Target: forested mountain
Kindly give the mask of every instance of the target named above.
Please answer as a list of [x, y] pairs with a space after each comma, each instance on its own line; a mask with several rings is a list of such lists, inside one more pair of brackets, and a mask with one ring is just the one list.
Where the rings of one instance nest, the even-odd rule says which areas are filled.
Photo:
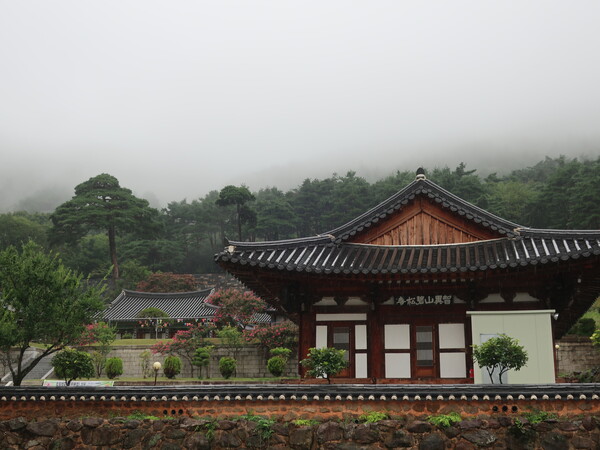
[[[415, 179], [415, 169], [410, 167], [371, 184], [352, 171], [342, 176], [336, 174], [324, 179], [306, 179], [297, 188], [284, 192], [274, 186], [251, 193], [245, 186], [229, 186], [220, 191], [213, 191], [200, 199], [175, 201], [159, 212], [148, 211], [145, 218], [149, 226], [117, 229], [117, 248], [121, 272], [124, 278], [145, 270], [182, 273], [197, 273], [218, 271], [212, 256], [223, 247], [224, 239], [241, 240], [274, 240], [318, 234], [340, 226], [398, 191]], [[462, 164], [453, 169], [447, 167], [425, 170], [428, 178], [453, 193], [497, 215], [525, 226], [547, 228], [600, 229], [600, 159], [584, 160], [560, 158], [547, 158], [531, 167], [515, 170], [507, 174], [492, 174], [482, 179], [474, 169]], [[0, 249], [31, 239], [45, 246], [54, 244], [66, 265], [94, 276], [107, 274], [111, 264], [108, 236], [101, 226], [87, 226], [87, 231], [76, 241], [53, 239], [52, 215], [15, 212], [0, 215]]]

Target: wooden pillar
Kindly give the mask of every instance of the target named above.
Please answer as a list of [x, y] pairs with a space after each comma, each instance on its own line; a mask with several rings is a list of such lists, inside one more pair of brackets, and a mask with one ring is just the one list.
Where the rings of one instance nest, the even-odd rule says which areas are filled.
[[368, 336], [367, 349], [368, 357], [368, 376], [372, 379], [384, 378], [385, 374], [383, 369], [384, 363], [383, 324], [382, 323], [383, 319], [380, 315], [380, 309], [377, 302], [372, 302], [370, 305], [370, 310], [368, 314], [368, 326], [367, 330]]
[[[299, 327], [298, 361], [305, 359], [310, 348], [315, 346], [316, 334], [315, 323], [315, 316], [311, 306], [307, 311], [301, 311], [299, 315]], [[299, 373], [302, 378], [306, 375], [306, 370], [303, 366], [299, 364]]]

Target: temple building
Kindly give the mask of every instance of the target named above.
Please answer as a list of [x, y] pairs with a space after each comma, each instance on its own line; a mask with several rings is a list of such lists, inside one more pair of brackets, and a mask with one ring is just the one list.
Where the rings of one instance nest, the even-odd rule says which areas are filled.
[[[432, 182], [419, 169], [416, 180], [385, 201], [344, 225], [319, 235], [295, 239], [266, 242], [230, 242], [215, 258], [218, 264], [275, 307], [287, 313], [300, 327], [299, 356], [304, 359], [310, 347], [335, 347], [347, 350], [348, 368], [338, 376], [380, 382], [458, 383], [486, 381], [486, 371], [472, 364], [471, 347], [501, 333], [517, 338], [530, 354], [527, 367], [507, 373], [509, 383], [547, 383], [555, 380], [555, 340], [563, 335], [591, 305], [600, 293], [600, 231], [532, 229], [504, 220], [465, 201]], [[547, 205], [558, 209], [562, 205]]]

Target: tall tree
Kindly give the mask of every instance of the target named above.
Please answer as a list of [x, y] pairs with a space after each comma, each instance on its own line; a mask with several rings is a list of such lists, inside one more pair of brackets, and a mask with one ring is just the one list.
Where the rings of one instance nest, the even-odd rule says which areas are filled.
[[108, 174], [101, 174], [75, 187], [75, 196], [58, 207], [51, 217], [53, 226], [50, 232], [53, 242], [78, 241], [87, 233], [93, 231], [106, 231], [108, 238], [110, 258], [113, 269], [113, 279], [119, 279], [116, 238], [118, 232], [146, 229], [151, 230], [156, 224], [157, 211], [149, 206], [146, 200], [135, 197], [129, 189], [121, 187], [115, 177]]
[[236, 187], [238, 186], [228, 185], [223, 188], [219, 193], [219, 197], [216, 201], [216, 205], [223, 207], [235, 205], [235, 211], [238, 235], [238, 240], [242, 241], [242, 223], [247, 222], [256, 221], [256, 215], [247, 207], [247, 203], [255, 199], [255, 197], [246, 186]]
[[[76, 342], [80, 337], [86, 324], [90, 323], [96, 313], [100, 311], [103, 305], [101, 298], [102, 289], [83, 282], [81, 276], [66, 268], [54, 254], [47, 254], [36, 244], [29, 242], [23, 246], [20, 252], [12, 246], [0, 253], [0, 353], [5, 363], [9, 368], [16, 386], [20, 385], [24, 378], [42, 358]], [[26, 360], [25, 353], [32, 342], [47, 344], [32, 360]]]

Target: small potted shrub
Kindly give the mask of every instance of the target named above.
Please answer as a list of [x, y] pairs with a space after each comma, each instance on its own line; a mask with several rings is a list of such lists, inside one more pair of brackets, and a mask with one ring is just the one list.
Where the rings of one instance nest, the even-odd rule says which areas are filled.
[[113, 379], [123, 374], [123, 364], [122, 359], [117, 357], [116, 357], [106, 359], [105, 368], [106, 374], [109, 379]]
[[173, 379], [177, 375], [181, 373], [182, 367], [181, 358], [174, 356], [167, 356], [164, 361], [163, 370], [164, 375], [169, 379]]
[[228, 379], [232, 376], [236, 369], [236, 360], [230, 357], [222, 357], [219, 362], [219, 369], [222, 376], [226, 379]]

